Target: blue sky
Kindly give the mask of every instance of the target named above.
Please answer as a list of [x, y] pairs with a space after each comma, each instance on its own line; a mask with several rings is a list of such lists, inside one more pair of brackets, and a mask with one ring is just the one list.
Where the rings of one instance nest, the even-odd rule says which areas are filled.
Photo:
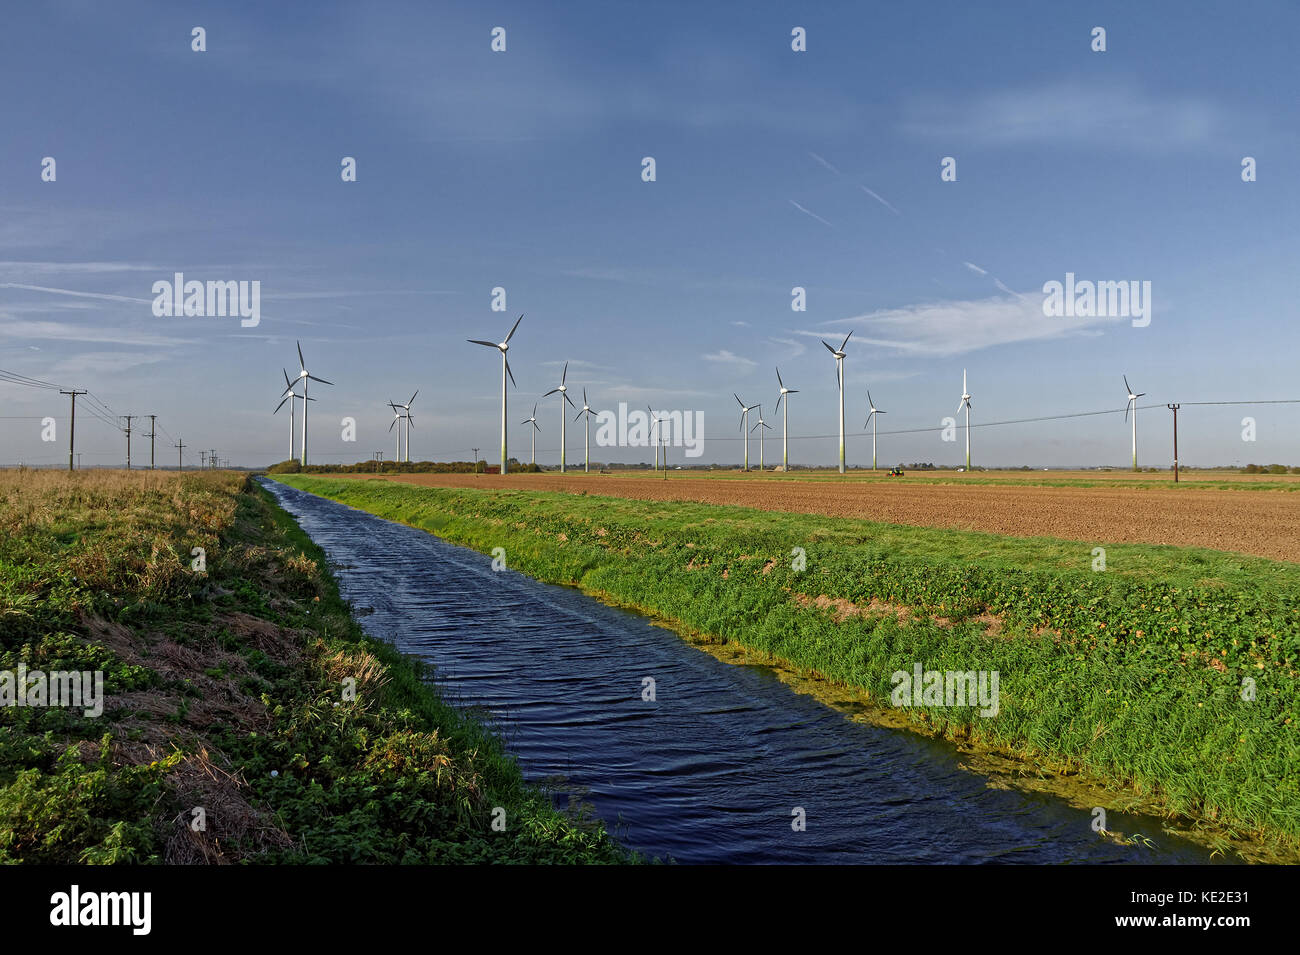
[[[776, 398], [775, 364], [792, 388], [791, 435], [831, 435], [837, 425], [834, 362], [818, 342], [854, 331], [846, 366], [850, 464], [869, 462], [864, 390], [886, 411], [881, 430], [938, 428], [955, 407], [968, 368], [976, 423], [1124, 407], [1124, 372], [1149, 403], [1300, 398], [1296, 372], [1300, 74], [1292, 50], [1300, 18], [1295, 4], [816, 4], [208, 4], [38, 3], [8, 12], [0, 43], [0, 183], [0, 368], [91, 392], [118, 413], [157, 414], [166, 433], [250, 466], [284, 458], [288, 424], [272, 414], [300, 338], [312, 372], [337, 383], [313, 391], [311, 453], [317, 463], [393, 455], [386, 404], [420, 389], [411, 449], [416, 459], [493, 458], [499, 424], [499, 361], [465, 338], [499, 339], [525, 313], [512, 347], [511, 453], [527, 459], [528, 429], [518, 424], [539, 401], [539, 460], [558, 459], [559, 406], [541, 398], [570, 360], [569, 381], [599, 409], [628, 404], [702, 413], [706, 462], [740, 460], [734, 392], [769, 411]], [[1127, 463], [1130, 436], [1121, 414], [975, 429], [975, 463], [1048, 466]], [[1185, 407], [1179, 418], [1184, 463], [1300, 462], [1296, 405]], [[242, 329], [237, 319], [154, 317], [151, 285], [179, 271], [194, 279], [261, 281], [261, 325]], [[1151, 281], [1152, 322], [1044, 317], [1042, 285], [1070, 272], [1082, 279]], [[67, 398], [0, 382], [0, 463], [61, 464], [67, 440], [40, 441], [40, 417], [67, 418]], [[880, 436], [881, 461], [959, 463], [964, 447], [933, 432]], [[84, 464], [120, 463], [125, 440], [105, 423], [77, 418]], [[1141, 411], [1143, 463], [1170, 463], [1169, 412]], [[831, 464], [835, 439], [792, 439], [793, 462]], [[602, 459], [649, 460], [640, 448], [599, 452]], [[357, 158], [358, 182], [340, 181], [341, 157]], [[358, 442], [340, 441], [341, 417], [357, 418]], [[1258, 182], [1241, 182], [1241, 157], [1257, 158]], [[807, 28], [807, 53], [790, 50], [791, 27]], [[791, 312], [791, 287], [807, 288], [807, 312]], [[192, 27], [207, 29], [207, 53], [190, 51]], [[957, 182], [940, 181], [942, 157], [957, 158]], [[507, 28], [507, 52], [489, 50], [494, 26]], [[641, 157], [656, 158], [657, 182], [641, 181]], [[508, 312], [490, 310], [493, 287], [507, 289]], [[40, 181], [44, 156], [57, 159], [57, 182]], [[1243, 416], [1257, 418], [1257, 441], [1241, 441]], [[1096, 25], [1107, 28], [1107, 52], [1089, 49]]]

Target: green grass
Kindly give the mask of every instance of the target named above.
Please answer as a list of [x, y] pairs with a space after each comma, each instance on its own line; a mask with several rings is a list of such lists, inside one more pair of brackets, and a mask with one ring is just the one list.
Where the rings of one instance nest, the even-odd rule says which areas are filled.
[[[320, 551], [264, 491], [231, 474], [44, 474], [0, 472], [0, 669], [103, 669], [108, 698], [102, 719], [59, 708], [0, 709], [0, 863], [212, 862], [275, 863], [570, 863], [631, 861], [600, 825], [554, 809], [549, 795], [527, 784], [491, 729], [441, 700], [420, 665], [364, 634], [341, 599]], [[206, 572], [193, 571], [190, 554], [195, 545], [206, 550]], [[189, 828], [195, 807], [205, 808], [206, 830]], [[504, 810], [504, 832], [490, 826], [497, 809]], [[355, 699], [343, 691], [348, 679], [356, 681]]]
[[[1300, 566], [1206, 550], [1141, 545], [1107, 545], [1107, 570], [1094, 573], [1092, 545], [697, 504], [652, 502], [539, 492], [424, 488], [384, 481], [342, 480], [293, 475], [282, 481], [485, 552], [504, 546], [510, 567], [545, 581], [577, 585], [613, 603], [636, 607], [686, 629], [739, 643], [864, 692], [888, 706], [892, 673], [920, 661], [927, 670], [998, 670], [1002, 710], [991, 719], [961, 709], [917, 708], [905, 713], [928, 728], [1086, 774], [1173, 816], [1190, 817], [1228, 837], [1243, 835], [1284, 855], [1300, 847], [1300, 699], [1295, 682], [1300, 643]], [[843, 617], [800, 602], [800, 595], [889, 605], [894, 611]], [[806, 570], [793, 570], [791, 552], [805, 550]], [[1255, 683], [1255, 700], [1241, 698], [1247, 676]]]

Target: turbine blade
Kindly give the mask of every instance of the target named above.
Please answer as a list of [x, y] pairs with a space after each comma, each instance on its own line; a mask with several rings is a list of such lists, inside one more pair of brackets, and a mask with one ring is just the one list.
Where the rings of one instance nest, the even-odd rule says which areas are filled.
[[284, 376], [286, 387], [286, 389], [290, 389], [292, 387], [290, 381], [287, 374], [287, 370], [282, 368], [282, 372]]
[[776, 369], [776, 374], [778, 378], [778, 382], [780, 387], [784, 390], [784, 385], [779, 372], [779, 366]]
[[284, 404], [290, 397], [287, 395], [283, 397], [273, 413], [273, 414], [277, 413]]
[[532, 417], [535, 419], [537, 409], [538, 405], [536, 402], [532, 413]]
[[867, 392], [869, 406], [874, 410], [874, 402], [871, 397], [869, 390]]
[[297, 350], [300, 360], [300, 368], [305, 370], [305, 364], [302, 353], [300, 343], [296, 341]]
[[390, 428], [387, 430], [391, 433], [398, 419], [395, 417], [393, 421], [390, 424]]
[[504, 359], [504, 364], [506, 372], [509, 377], [512, 384], [517, 387], [513, 374], [508, 362], [508, 359]]
[[845, 338], [839, 350], [840, 352], [844, 351], [845, 347], [853, 332], [852, 333], [852, 329]]
[[780, 409], [781, 402], [784, 397], [784, 394], [780, 394], [777, 401], [775, 405], [775, 411]]
[[547, 397], [558, 392], [559, 390], [558, 388], [554, 388], [544, 394], [543, 397]]
[[1130, 385], [1127, 380], [1126, 375], [1124, 375], [1123, 378], [1126, 388], [1126, 394], [1132, 395], [1133, 393]]
[[1146, 395], [1146, 393], [1138, 393], [1135, 397], [1135, 398], [1140, 397], [1142, 397]]
[[759, 424], [755, 425], [749, 429], [751, 433], [759, 427]]
[[496, 343], [480, 340], [466, 340], [470, 343], [473, 343], [483, 345], [489, 347], [495, 348], [499, 348], [499, 345]]
[[834, 355], [836, 350], [822, 339], [821, 342], [824, 346], [830, 352]]
[[329, 385], [333, 385], [333, 382], [327, 380], [321, 379], [311, 375], [308, 375], [307, 378], [321, 383]]
[[418, 389], [411, 397], [406, 406], [409, 408], [410, 404], [412, 404], [418, 394]]
[[523, 314], [521, 314], [512, 328], [506, 337], [503, 343], [508, 344], [519, 324], [522, 320]]
[[564, 385], [567, 377], [567, 366], [569, 362], [567, 360], [562, 371], [562, 385]]
[[798, 392], [798, 390], [791, 389], [787, 389], [787, 394], [799, 393]]
[[578, 413], [573, 420], [576, 422], [578, 420], [582, 417], [584, 412], [580, 411]]
[[576, 407], [571, 398], [567, 394], [567, 392], [564, 393], [564, 399], [568, 402], [571, 407]]

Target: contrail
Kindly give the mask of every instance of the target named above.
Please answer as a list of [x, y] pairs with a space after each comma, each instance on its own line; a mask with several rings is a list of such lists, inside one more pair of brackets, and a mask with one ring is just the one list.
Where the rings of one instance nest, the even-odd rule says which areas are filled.
[[137, 303], [152, 304], [153, 300], [101, 293], [95, 293], [15, 283], [0, 283], [0, 288], [7, 288], [34, 291], [104, 300]]
[[901, 217], [901, 213], [887, 201], [875, 192], [864, 185], [858, 183], [859, 188], [871, 197], [883, 205], [896, 215]]
[[792, 199], [788, 200], [795, 208], [829, 227], [834, 228], [833, 224], [816, 214], [812, 212]]

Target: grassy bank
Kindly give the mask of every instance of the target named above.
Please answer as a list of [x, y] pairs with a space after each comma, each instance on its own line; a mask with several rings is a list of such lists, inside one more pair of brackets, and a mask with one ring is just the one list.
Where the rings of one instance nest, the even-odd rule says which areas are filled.
[[[1094, 572], [1091, 545], [686, 503], [662, 503], [539, 492], [419, 488], [392, 482], [285, 476], [282, 481], [486, 552], [503, 546], [510, 567], [545, 581], [577, 585], [614, 603], [640, 608], [687, 630], [733, 641], [868, 694], [887, 708], [896, 670], [999, 671], [1001, 701], [996, 717], [981, 717], [971, 708], [916, 707], [902, 711], [920, 727], [1009, 752], [1055, 771], [1076, 772], [1112, 788], [1118, 799], [1189, 819], [1226, 840], [1248, 839], [1263, 855], [1292, 859], [1300, 842], [1300, 753], [1296, 733], [1300, 704], [1295, 681], [1300, 645], [1300, 566], [1210, 551], [1138, 545], [1107, 545], [1106, 570]], [[802, 548], [807, 567], [796, 570], [793, 549]]]
[[0, 670], [101, 670], [107, 699], [102, 717], [58, 707], [0, 708], [0, 863], [302, 863], [617, 862], [626, 858], [601, 827], [555, 811], [548, 796], [524, 784], [513, 762], [486, 727], [440, 701], [415, 664], [362, 632], [342, 602], [320, 551], [266, 494], [239, 475], [216, 473], [0, 471]]

